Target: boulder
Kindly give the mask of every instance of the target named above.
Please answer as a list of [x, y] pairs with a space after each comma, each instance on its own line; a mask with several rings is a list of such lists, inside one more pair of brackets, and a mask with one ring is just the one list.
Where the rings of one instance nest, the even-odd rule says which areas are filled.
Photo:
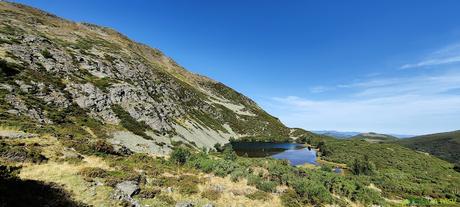
[[124, 194], [130, 197], [139, 193], [140, 189], [137, 182], [133, 181], [123, 181], [125, 182], [118, 183], [116, 186], [117, 189]]

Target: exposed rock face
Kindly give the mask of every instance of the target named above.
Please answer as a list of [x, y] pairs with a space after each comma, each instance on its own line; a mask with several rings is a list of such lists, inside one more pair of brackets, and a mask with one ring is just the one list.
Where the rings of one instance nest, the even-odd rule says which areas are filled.
[[[68, 114], [84, 112], [86, 116], [96, 119], [106, 125], [120, 125], [126, 129], [149, 140], [147, 145], [164, 143], [165, 147], [150, 147], [154, 150], [166, 152], [171, 143], [180, 141], [198, 147], [211, 147], [215, 144], [228, 142], [229, 138], [251, 137], [276, 139], [289, 137], [289, 130], [278, 119], [269, 115], [248, 98], [226, 86], [210, 79], [187, 71], [159, 51], [133, 41], [113, 30], [89, 24], [71, 22], [32, 8], [14, 3], [0, 2], [0, 64], [2, 68], [0, 82], [0, 96], [6, 100], [1, 102], [0, 114], [5, 116], [7, 121], [24, 117], [41, 124], [59, 124]], [[142, 130], [129, 128], [136, 121]]]

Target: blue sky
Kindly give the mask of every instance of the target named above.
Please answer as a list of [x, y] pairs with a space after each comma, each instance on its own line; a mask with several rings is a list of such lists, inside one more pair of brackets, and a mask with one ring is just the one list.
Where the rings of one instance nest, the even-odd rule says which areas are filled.
[[420, 134], [460, 129], [460, 11], [460, 1], [449, 0], [437, 1], [412, 0], [404, 1], [274, 1], [255, 0], [251, 1], [186, 1], [139, 1], [98, 1], [90, 0], [70, 1], [48, 0], [39, 1], [19, 0], [19, 2], [40, 8], [68, 19], [93, 23], [114, 28], [135, 40], [159, 49], [191, 71], [208, 76], [222, 82], [252, 98], [270, 113], [278, 117], [288, 126], [316, 130], [373, 131], [385, 133]]

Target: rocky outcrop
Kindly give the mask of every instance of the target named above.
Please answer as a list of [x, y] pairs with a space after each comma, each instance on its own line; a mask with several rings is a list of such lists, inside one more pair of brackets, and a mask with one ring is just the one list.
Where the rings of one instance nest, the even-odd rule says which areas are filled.
[[[248, 98], [220, 83], [199, 75], [189, 72], [157, 50], [135, 42], [110, 29], [88, 24], [70, 22], [31, 8], [0, 1], [0, 12], [5, 15], [0, 15], [0, 60], [4, 65], [13, 68], [5, 68], [16, 72], [9, 74], [8, 79], [0, 78], [0, 95], [4, 96], [6, 101], [0, 112], [21, 117], [25, 116], [32, 120], [42, 124], [57, 124], [52, 121], [61, 122], [60, 118], [64, 119], [66, 113], [81, 113], [109, 125], [120, 125], [145, 139], [151, 139], [158, 147], [146, 147], [156, 151], [161, 151], [161, 143], [169, 145], [173, 142], [183, 142], [196, 147], [212, 147], [217, 143], [225, 143], [231, 138], [252, 137], [276, 139], [289, 136], [289, 130], [277, 119], [269, 115]], [[134, 121], [141, 125], [144, 132], [127, 127], [125, 123]], [[119, 114], [128, 115], [132, 118], [124, 117]], [[75, 112], [75, 107], [82, 109]], [[135, 151], [134, 147], [125, 146]]]

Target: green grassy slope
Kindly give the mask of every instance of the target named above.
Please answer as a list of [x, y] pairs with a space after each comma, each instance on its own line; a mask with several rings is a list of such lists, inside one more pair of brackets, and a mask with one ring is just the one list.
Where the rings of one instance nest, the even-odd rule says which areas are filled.
[[321, 158], [326, 160], [338, 163], [345, 163], [351, 171], [357, 159], [358, 160], [368, 160], [375, 169], [374, 173], [369, 175], [359, 175], [363, 176], [378, 187], [383, 190], [384, 195], [391, 197], [408, 196], [412, 195], [436, 197], [456, 197], [460, 196], [458, 189], [460, 185], [460, 174], [453, 169], [454, 165], [445, 161], [422, 152], [418, 152], [393, 143], [371, 143], [360, 140], [338, 140], [336, 141], [330, 141], [325, 144], [327, 153]]
[[442, 133], [432, 134], [414, 137], [413, 138], [403, 139], [395, 142], [409, 148], [429, 153], [442, 159], [455, 163], [460, 164], [460, 130], [456, 131]]

